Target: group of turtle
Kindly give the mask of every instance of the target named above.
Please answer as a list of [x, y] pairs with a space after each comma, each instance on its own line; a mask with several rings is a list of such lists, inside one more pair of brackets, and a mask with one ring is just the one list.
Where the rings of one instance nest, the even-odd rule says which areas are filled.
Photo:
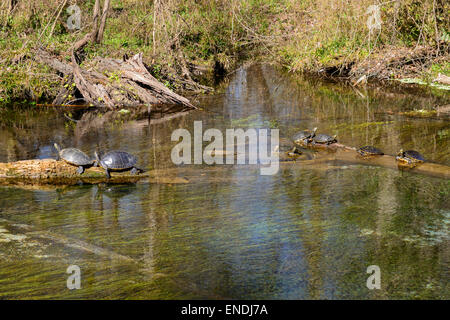
[[[78, 167], [77, 172], [81, 175], [84, 171], [86, 167], [99, 166], [103, 168], [108, 179], [111, 178], [110, 171], [124, 171], [131, 170], [132, 175], [144, 171], [136, 166], [137, 162], [137, 158], [133, 155], [127, 152], [114, 150], [107, 153], [100, 157], [96, 150], [94, 159], [91, 158], [81, 150], [74, 148], [69, 148], [61, 149], [59, 145], [55, 143], [54, 146], [58, 153], [58, 160], [61, 159], [70, 164]], [[302, 153], [296, 146], [308, 146], [323, 145], [327, 146], [332, 144], [337, 143], [336, 135], [332, 136], [325, 134], [316, 134], [317, 128], [311, 130], [306, 130], [298, 132], [293, 136], [294, 148], [288, 152], [288, 155], [295, 156]], [[425, 161], [424, 157], [418, 152], [413, 150], [401, 151], [397, 155], [396, 160], [403, 163], [412, 164], [417, 164]], [[381, 156], [385, 154], [380, 150], [373, 146], [363, 146], [356, 151], [363, 157]]]
[[[329, 145], [337, 143], [336, 135], [332, 136], [325, 134], [316, 134], [317, 127], [312, 130], [307, 130], [301, 131], [297, 133], [293, 136], [293, 141], [295, 145], [293, 149], [289, 153], [289, 155], [294, 155], [302, 152], [295, 146], [306, 146], [325, 145]], [[410, 150], [404, 151], [401, 149], [396, 156], [396, 160], [403, 163], [412, 164], [417, 164], [425, 161], [424, 157], [418, 152], [414, 150]], [[364, 157], [380, 156], [385, 154], [381, 150], [373, 146], [364, 146], [356, 150], [358, 154]]]
[[55, 142], [54, 146], [58, 153], [58, 160], [61, 159], [70, 164], [78, 167], [77, 171], [80, 175], [84, 172], [85, 168], [96, 166], [94, 167], [101, 166], [105, 171], [106, 176], [109, 180], [110, 176], [111, 178], [110, 171], [124, 171], [131, 170], [131, 174], [137, 174], [144, 171], [136, 166], [137, 162], [137, 158], [133, 155], [127, 152], [114, 150], [100, 156], [95, 150], [95, 158], [93, 159], [82, 151], [76, 148], [69, 148], [61, 149], [59, 145]]

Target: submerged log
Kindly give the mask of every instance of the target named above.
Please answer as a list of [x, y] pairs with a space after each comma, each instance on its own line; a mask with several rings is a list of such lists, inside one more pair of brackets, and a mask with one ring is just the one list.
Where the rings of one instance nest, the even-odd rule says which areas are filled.
[[360, 156], [355, 147], [348, 146], [338, 143], [327, 145], [322, 145], [318, 144], [314, 145], [310, 145], [305, 148], [324, 150], [333, 153], [333, 158], [329, 160], [336, 164], [358, 164], [370, 166], [376, 166], [415, 173], [447, 179], [450, 179], [450, 167], [445, 165], [428, 162], [421, 163], [414, 165], [408, 165], [398, 162], [395, 156], [390, 155], [374, 156], [364, 157]]
[[139, 262], [130, 257], [113, 251], [107, 248], [100, 247], [90, 243], [77, 239], [69, 237], [49, 231], [40, 230], [35, 228], [34, 226], [21, 223], [17, 223], [13, 221], [2, 218], [0, 218], [0, 223], [7, 225], [8, 230], [12, 230], [16, 234], [20, 231], [19, 235], [28, 237], [41, 239], [47, 241], [58, 243], [67, 247], [84, 252], [113, 260], [123, 261], [129, 263], [136, 263]]
[[348, 164], [358, 164], [370, 166], [376, 166], [415, 173], [446, 179], [450, 179], [450, 167], [440, 164], [427, 162], [418, 164], [413, 166], [404, 165], [396, 161], [394, 156], [388, 155], [365, 157], [361, 157], [355, 152], [351, 152], [351, 150], [339, 149], [335, 153], [334, 162], [337, 164], [341, 163]]

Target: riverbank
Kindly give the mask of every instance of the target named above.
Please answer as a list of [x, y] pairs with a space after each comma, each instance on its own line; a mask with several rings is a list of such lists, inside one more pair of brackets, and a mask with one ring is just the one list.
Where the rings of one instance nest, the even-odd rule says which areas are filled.
[[[401, 83], [425, 84], [437, 89], [448, 89], [450, 73], [449, 48], [449, 3], [429, 0], [418, 3], [413, 1], [387, 2], [374, 7], [370, 1], [349, 1], [337, 4], [332, 1], [301, 1], [285, 0], [277, 2], [266, 0], [256, 1], [202, 1], [198, 3], [182, 0], [166, 3], [131, 0], [127, 1], [112, 1], [108, 12], [102, 42], [89, 44], [84, 48], [82, 67], [90, 68], [99, 57], [122, 59], [142, 52], [144, 62], [153, 76], [177, 93], [192, 92], [203, 93], [219, 79], [245, 62], [269, 61], [292, 72], [302, 72], [351, 82], [354, 86], [373, 81], [386, 81], [397, 80]], [[88, 33], [92, 25], [92, 3], [79, 3], [81, 12], [80, 29], [71, 30], [68, 24], [71, 16], [66, 10], [69, 4], [65, 0], [58, 6], [37, 1], [30, 2], [11, 0], [2, 3], [0, 18], [0, 101], [22, 100], [45, 101], [54, 100], [65, 80], [48, 66], [34, 59], [36, 48], [43, 47], [63, 61], [71, 61], [70, 48]]]

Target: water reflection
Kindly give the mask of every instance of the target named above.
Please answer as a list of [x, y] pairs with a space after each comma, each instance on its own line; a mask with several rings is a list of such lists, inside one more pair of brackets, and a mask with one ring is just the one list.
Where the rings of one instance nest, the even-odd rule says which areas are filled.
[[[344, 299], [429, 298], [448, 299], [448, 237], [450, 181], [390, 169], [352, 165], [318, 164], [307, 169], [286, 165], [274, 176], [261, 176], [257, 168], [242, 166], [188, 167], [198, 179], [188, 184], [157, 184], [77, 186], [60, 189], [36, 189], [0, 188], [0, 232], [0, 262], [0, 298], [229, 298]], [[127, 121], [92, 112], [72, 115], [77, 119], [87, 120], [84, 124], [72, 122], [58, 112], [43, 110], [1, 119], [0, 161], [10, 161], [33, 157], [52, 157], [49, 147], [54, 140], [80, 148], [90, 153], [99, 145], [104, 149], [123, 149], [138, 155], [144, 166], [160, 169], [174, 167], [170, 160], [170, 135], [174, 129], [182, 127], [192, 130], [194, 120], [203, 120], [203, 128], [262, 127], [278, 127], [283, 138], [289, 138], [296, 130], [317, 126], [324, 132], [336, 133], [343, 143], [356, 146], [370, 144], [381, 146], [386, 153], [395, 153], [400, 147], [418, 149], [430, 160], [449, 165], [449, 121], [443, 118], [419, 119], [405, 117], [394, 113], [443, 103], [447, 97], [394, 93], [384, 94], [378, 90], [356, 92], [350, 88], [298, 79], [278, 72], [267, 65], [238, 70], [222, 94], [199, 97], [197, 103], [206, 110], [192, 113], [164, 122], [149, 124], [147, 119]], [[64, 288], [68, 264], [78, 264], [83, 270], [83, 290], [71, 291]], [[373, 263], [381, 267], [383, 289], [371, 291], [366, 288], [366, 268]], [[49, 233], [56, 241], [36, 237], [35, 230]], [[78, 247], [69, 246], [61, 241], [83, 241]], [[188, 168], [179, 167], [176, 172], [181, 178]], [[31, 227], [32, 231], [13, 226], [17, 223]]]

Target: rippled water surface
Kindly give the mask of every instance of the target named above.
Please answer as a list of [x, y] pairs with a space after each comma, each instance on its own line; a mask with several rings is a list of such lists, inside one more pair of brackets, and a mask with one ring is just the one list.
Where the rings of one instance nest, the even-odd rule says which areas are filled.
[[[0, 162], [54, 157], [53, 142], [80, 148], [91, 154], [98, 147], [104, 150], [123, 149], [138, 155], [142, 167], [157, 169], [162, 178], [169, 172], [187, 183], [153, 181], [134, 185], [82, 185], [66, 187], [0, 187], [0, 299], [23, 298], [96, 298], [179, 299], [183, 298], [284, 299], [449, 299], [449, 266], [450, 180], [391, 168], [345, 163], [318, 162], [307, 166], [291, 164], [282, 165], [277, 175], [261, 176], [257, 167], [242, 165], [209, 166], [205, 165], [175, 166], [170, 162], [171, 134], [176, 128], [186, 128], [192, 132], [194, 120], [202, 120], [204, 128], [276, 128], [280, 130], [281, 144], [289, 144], [289, 138], [298, 130], [318, 126], [319, 131], [337, 135], [340, 142], [350, 146], [375, 145], [388, 154], [395, 154], [400, 148], [419, 150], [429, 162], [450, 166], [450, 120], [444, 115], [417, 116], [417, 109], [424, 115], [435, 106], [449, 104], [450, 98], [446, 92], [412, 92], [379, 88], [367, 90], [300, 79], [280, 72], [268, 66], [255, 65], [247, 69], [237, 70], [220, 94], [196, 97], [193, 101], [203, 109], [164, 122], [149, 124], [146, 119], [128, 121], [126, 115], [111, 118], [108, 114], [73, 110], [65, 116], [58, 110], [35, 107], [34, 111], [1, 107]], [[79, 265], [82, 272], [82, 290], [66, 289], [67, 266]], [[381, 270], [381, 290], [368, 290], [366, 268], [377, 264]]]

